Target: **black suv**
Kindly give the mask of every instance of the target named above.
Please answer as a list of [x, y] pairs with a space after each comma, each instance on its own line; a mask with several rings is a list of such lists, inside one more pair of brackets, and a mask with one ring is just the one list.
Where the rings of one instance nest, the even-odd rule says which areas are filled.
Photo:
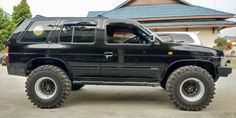
[[27, 76], [26, 87], [26, 93], [32, 103], [40, 108], [52, 108], [59, 107], [67, 98], [71, 90], [78, 90], [85, 85], [115, 85], [148, 86], [160, 86], [166, 90], [171, 100], [179, 108], [185, 110], [200, 110], [206, 107], [211, 102], [215, 92], [215, 83], [220, 76], [228, 76], [233, 70], [226, 67], [226, 59], [222, 51], [217, 50], [205, 47], [172, 43], [164, 43], [161, 39], [139, 23], [131, 20], [119, 19], [111, 19], [103, 17], [91, 18], [80, 18], [48, 17], [38, 16], [31, 19], [27, 19], [20, 23], [17, 29], [8, 40], [3, 43], [8, 47], [7, 65], [8, 73], [14, 75]]

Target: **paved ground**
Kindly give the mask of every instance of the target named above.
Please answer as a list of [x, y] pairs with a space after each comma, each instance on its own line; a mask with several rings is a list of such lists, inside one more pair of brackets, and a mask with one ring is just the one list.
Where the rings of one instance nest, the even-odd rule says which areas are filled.
[[187, 117], [196, 118], [204, 117], [207, 118], [236, 118], [236, 69], [233, 73], [229, 78], [222, 78], [217, 82], [217, 86], [216, 95], [213, 101], [209, 107], [200, 112], [191, 112], [181, 111], [178, 109], [171, 103], [166, 94], [165, 91], [158, 87], [157, 88], [147, 87], [125, 87], [103, 86], [88, 86], [84, 87], [81, 91], [73, 92], [63, 106], [57, 109], [39, 109], [32, 105], [27, 98], [24, 91], [24, 86], [25, 78], [13, 76], [6, 75], [6, 68], [0, 66], [0, 118], [35, 118], [39, 117], [50, 118], [66, 118], [70, 117], [89, 118], [109, 118], [113, 117], [120, 118], [154, 118], [158, 117], [165, 118], [178, 118], [189, 118]]

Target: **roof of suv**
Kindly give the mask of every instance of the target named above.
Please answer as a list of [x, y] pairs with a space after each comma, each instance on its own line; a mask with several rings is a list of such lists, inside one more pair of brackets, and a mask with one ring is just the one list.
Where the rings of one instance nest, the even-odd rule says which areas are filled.
[[43, 20], [48, 19], [107, 19], [111, 21], [128, 22], [136, 22], [134, 20], [128, 19], [113, 18], [108, 18], [103, 16], [93, 17], [47, 17], [39, 15], [37, 15], [33, 18], [30, 19], [45, 19]]

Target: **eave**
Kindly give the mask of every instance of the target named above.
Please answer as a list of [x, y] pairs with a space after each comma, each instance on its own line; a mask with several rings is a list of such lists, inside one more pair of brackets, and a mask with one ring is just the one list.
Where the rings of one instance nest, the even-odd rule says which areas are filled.
[[132, 19], [140, 22], [151, 21], [157, 21], [172, 20], [182, 20], [197, 19], [228, 19], [233, 17], [231, 16], [225, 15], [227, 16], [190, 16], [176, 17], [168, 17], [154, 18], [132, 18]]
[[153, 29], [168, 29], [183, 28], [225, 28], [236, 27], [236, 24], [232, 24], [234, 25], [199, 25], [185, 26], [156, 26], [148, 27], [146, 28]]
[[175, 28], [182, 28], [199, 27], [204, 27], [204, 28], [208, 27], [221, 28], [225, 28], [234, 27], [236, 26], [236, 22], [232, 21], [224, 20], [188, 20], [184, 21], [167, 21], [151, 22], [141, 22], [143, 25], [151, 29], [158, 29]]

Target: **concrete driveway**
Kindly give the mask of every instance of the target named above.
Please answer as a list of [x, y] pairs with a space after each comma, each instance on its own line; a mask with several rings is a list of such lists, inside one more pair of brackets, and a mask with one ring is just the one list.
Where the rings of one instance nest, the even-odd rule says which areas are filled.
[[158, 87], [154, 88], [150, 87], [141, 87], [111, 86], [86, 86], [79, 91], [73, 92], [72, 93], [69, 98], [60, 108], [54, 109], [40, 109], [32, 105], [25, 95], [25, 91], [24, 84], [26, 79], [22, 77], [11, 76], [7, 75], [5, 67], [0, 66], [0, 118], [44, 118], [65, 118], [74, 117], [85, 118], [109, 118], [113, 117], [120, 118], [155, 118], [159, 117], [164, 118], [198, 118], [202, 117], [209, 118], [236, 118], [236, 69], [230, 77], [226, 78], [221, 78], [217, 83], [216, 90], [216, 94], [214, 99], [210, 106], [202, 111], [198, 112], [194, 112], [182, 111], [176, 108], [170, 101], [165, 91]]

